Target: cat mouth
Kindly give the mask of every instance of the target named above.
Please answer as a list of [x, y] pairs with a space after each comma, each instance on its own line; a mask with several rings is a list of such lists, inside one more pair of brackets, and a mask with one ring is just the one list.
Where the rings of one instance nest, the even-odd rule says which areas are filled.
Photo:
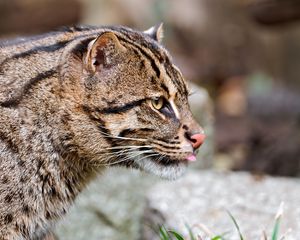
[[182, 176], [185, 172], [187, 168], [188, 162], [188, 160], [184, 160], [175, 158], [172, 158], [168, 156], [164, 156], [160, 155], [161, 156], [151, 157], [152, 156], [146, 157], [148, 156], [135, 159], [130, 163], [130, 167], [136, 168], [141, 170], [158, 176], [166, 179], [173, 180], [174, 180]]
[[185, 162], [186, 165], [187, 163], [187, 161], [179, 159], [175, 159], [167, 156], [162, 156], [164, 157], [155, 158], [151, 160], [158, 164], [164, 166], [172, 166], [176, 165], [175, 166], [179, 164], [180, 163]]
[[186, 171], [188, 165], [190, 161], [195, 161], [195, 153], [190, 153], [185, 156], [177, 157], [173, 157], [164, 155], [156, 152], [155, 153], [151, 153], [146, 154], [136, 154], [133, 156], [123, 156], [127, 161], [120, 161], [115, 165], [129, 168], [133, 168], [150, 173], [169, 180], [174, 180], [182, 176]]
[[[167, 166], [165, 167], [172, 166], [176, 166], [183, 163], [188, 164], [188, 160], [180, 160], [172, 158], [167, 156], [156, 157], [150, 157], [144, 156], [143, 159], [147, 159], [147, 161], [150, 161], [162, 166]], [[140, 168], [139, 166], [140, 165], [135, 163], [139, 161], [139, 158], [138, 160], [130, 159], [132, 160], [122, 161], [116, 165], [120, 165], [129, 167]]]

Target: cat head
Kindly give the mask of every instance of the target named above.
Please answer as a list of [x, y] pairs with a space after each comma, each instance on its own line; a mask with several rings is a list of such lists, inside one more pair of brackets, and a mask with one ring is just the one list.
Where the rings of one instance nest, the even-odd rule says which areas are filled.
[[[79, 117], [73, 121], [74, 133], [77, 137], [76, 143], [80, 148], [94, 163], [112, 165], [123, 165], [141, 169], [169, 179], [175, 179], [183, 174], [188, 163], [195, 160], [196, 151], [203, 142], [205, 137], [203, 130], [194, 119], [191, 113], [188, 102], [188, 87], [179, 69], [174, 65], [168, 52], [160, 43], [163, 35], [162, 24], [144, 32], [140, 32], [122, 27], [105, 29], [91, 39], [85, 39], [80, 47], [74, 48], [75, 54], [76, 67], [74, 81], [78, 82], [78, 88], [72, 93], [80, 106]], [[81, 53], [77, 53], [79, 48]]]

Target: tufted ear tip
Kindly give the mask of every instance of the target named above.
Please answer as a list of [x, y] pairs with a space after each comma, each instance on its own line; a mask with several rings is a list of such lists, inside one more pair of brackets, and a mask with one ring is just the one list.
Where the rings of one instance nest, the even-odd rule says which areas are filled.
[[160, 43], [161, 43], [164, 36], [163, 23], [161, 23], [159, 24], [154, 26], [143, 32], [148, 35], [152, 38]]

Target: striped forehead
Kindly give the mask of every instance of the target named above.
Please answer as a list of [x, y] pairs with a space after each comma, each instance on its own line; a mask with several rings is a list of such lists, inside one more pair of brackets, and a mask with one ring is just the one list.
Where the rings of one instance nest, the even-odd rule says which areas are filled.
[[[152, 69], [154, 70], [158, 79], [162, 80], [164, 84], [168, 89], [169, 95], [175, 95], [177, 92], [181, 95], [188, 95], [186, 84], [179, 70], [172, 62], [171, 56], [165, 48], [156, 41], [151, 38], [145, 34], [128, 29], [119, 29], [119, 32], [116, 32], [120, 39], [121, 40], [135, 48], [150, 61]], [[126, 36], [126, 38], [123, 37]]]
[[155, 48], [151, 48], [151, 50], [160, 63], [161, 68], [165, 69], [164, 70], [164, 79], [166, 80], [166, 84], [168, 84], [169, 90], [169, 91], [173, 93], [176, 92], [183, 95], [187, 95], [188, 93], [187, 87], [184, 79], [179, 69], [173, 64], [172, 59], [170, 55], [166, 49], [165, 49], [160, 45]]
[[169, 98], [175, 98], [176, 94], [177, 94], [178, 90], [172, 79], [172, 75], [171, 77], [170, 74], [168, 74], [166, 69], [164, 68], [162, 72], [162, 78], [161, 78], [163, 82], [165, 92], [166, 90]]
[[153, 55], [156, 60], [156, 63], [162, 71], [160, 71], [164, 74], [162, 75], [162, 79], [168, 87], [171, 96], [178, 92], [180, 94], [187, 95], [188, 93], [186, 84], [182, 75], [179, 69], [172, 63], [172, 59], [170, 55], [166, 49], [165, 49], [160, 45], [155, 42], [153, 44], [151, 41], [151, 47], [149, 47], [149, 49]]
[[[167, 50], [161, 45], [156, 41], [152, 39], [148, 36], [140, 32], [136, 32], [131, 30], [124, 31], [122, 30], [117, 34], [120, 39], [135, 48], [151, 62], [151, 66], [156, 73], [156, 77], [165, 81], [165, 85], [168, 85], [169, 91], [173, 93], [177, 92], [183, 95], [187, 95], [188, 93], [185, 81], [183, 79], [182, 75], [177, 67], [173, 65], [171, 57]], [[163, 76], [161, 76], [161, 73], [164, 73]], [[126, 35], [126, 38], [122, 37]]]
[[181, 119], [179, 106], [175, 103], [178, 103], [178, 98], [180, 99], [184, 99], [186, 98], [179, 95], [181, 95], [185, 96], [187, 93], [187, 88], [182, 76], [178, 68], [174, 65], [169, 66], [171, 65], [164, 64], [163, 67], [162, 75], [162, 79], [164, 86], [165, 91], [167, 91], [168, 96], [168, 100], [174, 112], [177, 119]]
[[[161, 78], [160, 76], [160, 78], [164, 87], [163, 87], [166, 92], [167, 92], [168, 96], [168, 100], [175, 114], [176, 118], [180, 120], [181, 119], [179, 106], [175, 103], [178, 103], [178, 98], [181, 99], [186, 99], [188, 92], [186, 83], [179, 69], [173, 64], [171, 60], [171, 56], [169, 54], [163, 47], [159, 46], [159, 48], [151, 48], [152, 53], [154, 54], [156, 58], [160, 63]], [[153, 53], [154, 50], [156, 54]]]
[[172, 95], [176, 95], [177, 92], [180, 95], [187, 96], [188, 94], [187, 86], [185, 81], [180, 71], [176, 66], [169, 62], [165, 62], [167, 63], [163, 64], [164, 72], [164, 78], [165, 82], [168, 87], [171, 96]]

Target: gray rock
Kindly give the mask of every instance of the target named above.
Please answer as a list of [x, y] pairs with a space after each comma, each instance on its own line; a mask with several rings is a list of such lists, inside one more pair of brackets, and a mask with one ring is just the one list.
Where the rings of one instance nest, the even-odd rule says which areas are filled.
[[[142, 240], [152, 240], [157, 239], [157, 235], [149, 227], [162, 223], [167, 227], [185, 234], [187, 237], [187, 230], [185, 224], [187, 224], [191, 227], [201, 224], [203, 224], [216, 234], [221, 234], [227, 232], [227, 239], [234, 240], [240, 239], [234, 226], [232, 221], [226, 211], [228, 210], [234, 217], [238, 223], [245, 239], [260, 239], [263, 230], [266, 230], [269, 239], [271, 239], [271, 233], [274, 226], [274, 219], [281, 202], [284, 202], [284, 212], [281, 219], [280, 232], [283, 234], [291, 231], [287, 234], [285, 239], [292, 240], [300, 239], [300, 179], [265, 177], [261, 178], [255, 177], [247, 173], [221, 173], [210, 171], [199, 171], [188, 174], [183, 178], [177, 181], [171, 182], [161, 182], [148, 191], [147, 200], [147, 205], [144, 218], [144, 227]], [[200, 233], [204, 237], [203, 231], [195, 228], [195, 233]]]
[[132, 240], [140, 238], [140, 228], [141, 218], [145, 204], [145, 194], [147, 189], [158, 181], [158, 179], [147, 174], [134, 170], [122, 169], [116, 168], [107, 171], [103, 176], [101, 176], [88, 187], [77, 199], [75, 203], [68, 215], [56, 228], [56, 234], [60, 240], [107, 240]]
[[[161, 180], [156, 177], [143, 173], [137, 171], [125, 169], [111, 169], [97, 179], [79, 196], [67, 217], [57, 226], [56, 233], [60, 240], [79, 240], [83, 239], [96, 240], [102, 239], [117, 240], [136, 240], [141, 238], [141, 219], [143, 214], [145, 203], [145, 195], [149, 187]], [[212, 111], [209, 97], [206, 91], [193, 85], [193, 91], [196, 93], [192, 95], [191, 106], [196, 118], [204, 128], [208, 137], [206, 142], [200, 149], [198, 157], [198, 163], [193, 164], [195, 168], [200, 168], [211, 166], [213, 151], [211, 142], [212, 136], [212, 124], [211, 117]]]

